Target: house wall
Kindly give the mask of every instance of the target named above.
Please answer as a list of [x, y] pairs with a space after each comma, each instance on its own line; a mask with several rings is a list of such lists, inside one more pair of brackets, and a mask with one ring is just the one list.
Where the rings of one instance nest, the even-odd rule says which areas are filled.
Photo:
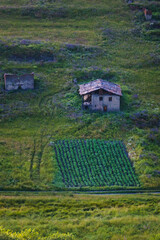
[[[103, 111], [105, 106], [107, 107], [107, 111], [120, 111], [120, 96], [114, 95], [104, 95], [92, 94], [91, 107], [92, 110], [99, 110]], [[103, 97], [103, 100], [101, 101], [98, 99], [101, 97]], [[112, 101], [109, 101], [109, 97], [112, 97]]]

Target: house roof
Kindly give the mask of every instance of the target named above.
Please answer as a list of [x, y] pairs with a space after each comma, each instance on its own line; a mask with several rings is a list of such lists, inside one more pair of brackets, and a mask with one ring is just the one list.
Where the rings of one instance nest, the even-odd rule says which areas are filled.
[[122, 94], [121, 90], [120, 85], [118, 85], [114, 83], [109, 82], [102, 79], [99, 79], [92, 81], [88, 83], [79, 85], [79, 91], [80, 95], [84, 95], [100, 89], [102, 89], [109, 92], [114, 94], [117, 95], [122, 96]]

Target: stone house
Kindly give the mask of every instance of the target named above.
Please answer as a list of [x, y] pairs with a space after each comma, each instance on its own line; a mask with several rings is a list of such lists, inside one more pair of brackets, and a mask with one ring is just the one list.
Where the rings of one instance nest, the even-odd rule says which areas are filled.
[[152, 19], [152, 11], [145, 8], [144, 11], [145, 19], [148, 21]]
[[97, 79], [88, 83], [79, 85], [79, 93], [82, 97], [83, 104], [82, 102], [83, 109], [88, 109], [96, 111], [101, 111], [105, 112], [114, 111], [120, 111], [120, 98], [122, 95], [120, 85], [115, 84], [101, 79]]
[[26, 74], [19, 76], [18, 76], [14, 74], [4, 74], [5, 88], [5, 90], [13, 90], [24, 89], [22, 90], [29, 89], [34, 89], [34, 73], [30, 73], [32, 74]]

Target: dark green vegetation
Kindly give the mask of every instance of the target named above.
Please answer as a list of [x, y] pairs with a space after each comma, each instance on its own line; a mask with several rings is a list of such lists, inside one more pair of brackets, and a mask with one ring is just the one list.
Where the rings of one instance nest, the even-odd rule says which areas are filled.
[[[160, 200], [159, 195], [138, 195], [122, 196], [118, 195], [112, 196], [94, 196], [76, 195], [68, 196], [64, 195], [54, 196], [42, 196], [0, 196], [0, 225], [4, 227], [2, 231], [0, 227], [0, 233], [1, 239], [9, 240], [14, 239], [19, 240], [30, 239], [34, 240], [41, 239], [49, 240], [54, 239], [62, 240], [81, 239], [86, 240], [90, 239], [99, 240], [109, 239], [114, 240], [120, 239], [135, 240], [133, 239], [144, 240], [159, 240], [160, 236]], [[6, 237], [7, 235], [11, 236], [11, 234], [6, 233], [8, 229], [14, 233], [12, 236], [18, 235], [18, 237], [12, 238]], [[28, 236], [25, 239], [24, 236]]]
[[122, 142], [97, 140], [70, 140], [72, 141], [65, 140], [61, 140], [56, 143], [55, 148], [57, 161], [60, 169], [60, 173], [64, 183], [66, 187], [73, 187], [96, 186], [111, 186], [115, 185], [120, 186], [139, 186], [139, 183], [132, 166], [130, 160], [127, 155], [126, 151]]
[[[135, 12], [129, 9], [128, 5], [123, 0], [104, 0], [100, 1], [78, 0], [33, 1], [25, 0], [0, 0], [0, 7], [0, 105], [0, 187], [4, 189], [54, 189], [52, 183], [58, 171], [57, 163], [53, 151], [52, 142], [63, 139], [105, 139], [106, 141], [111, 139], [122, 140], [125, 144], [136, 173], [139, 177], [142, 187], [160, 187], [160, 159], [159, 100], [159, 76], [160, 72], [159, 65], [159, 41], [153, 41], [137, 34], [137, 26], [142, 27], [141, 23], [135, 22]], [[73, 83], [73, 79], [77, 79], [78, 83], [86, 82], [99, 77], [120, 84], [122, 88], [123, 94], [120, 113], [109, 113], [105, 114], [85, 112], [81, 111], [81, 98], [78, 94], [78, 86]], [[5, 92], [3, 77], [4, 72], [21, 74], [35, 71], [35, 90], [27, 91]]]

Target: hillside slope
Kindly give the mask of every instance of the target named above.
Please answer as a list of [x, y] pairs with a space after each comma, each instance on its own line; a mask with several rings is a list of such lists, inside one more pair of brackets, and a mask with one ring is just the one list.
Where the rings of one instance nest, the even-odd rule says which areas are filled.
[[[108, 140], [112, 139], [121, 140], [125, 143], [131, 159], [143, 187], [160, 187], [160, 151], [159, 147], [160, 139], [159, 93], [160, 89], [159, 72], [159, 41], [149, 40], [142, 35], [137, 34], [137, 24], [135, 20], [135, 12], [130, 10], [123, 0], [105, 0], [101, 1], [77, 0], [72, 1], [60, 0], [51, 1], [7, 0], [1, 0], [0, 7], [0, 76], [1, 80], [0, 91], [0, 164], [1, 168], [0, 177], [1, 181], [0, 187], [6, 189], [53, 189], [52, 181], [57, 171], [57, 163], [53, 151], [54, 141], [62, 139], [86, 139], [95, 138]], [[121, 85], [123, 93], [120, 113], [112, 113], [106, 114], [85, 112], [81, 111], [81, 98], [78, 94], [78, 87], [72, 82], [76, 77], [78, 84], [97, 78], [105, 78]], [[5, 72], [21, 74], [28, 72], [35, 72], [35, 90], [10, 92], [5, 92], [3, 76]]]

